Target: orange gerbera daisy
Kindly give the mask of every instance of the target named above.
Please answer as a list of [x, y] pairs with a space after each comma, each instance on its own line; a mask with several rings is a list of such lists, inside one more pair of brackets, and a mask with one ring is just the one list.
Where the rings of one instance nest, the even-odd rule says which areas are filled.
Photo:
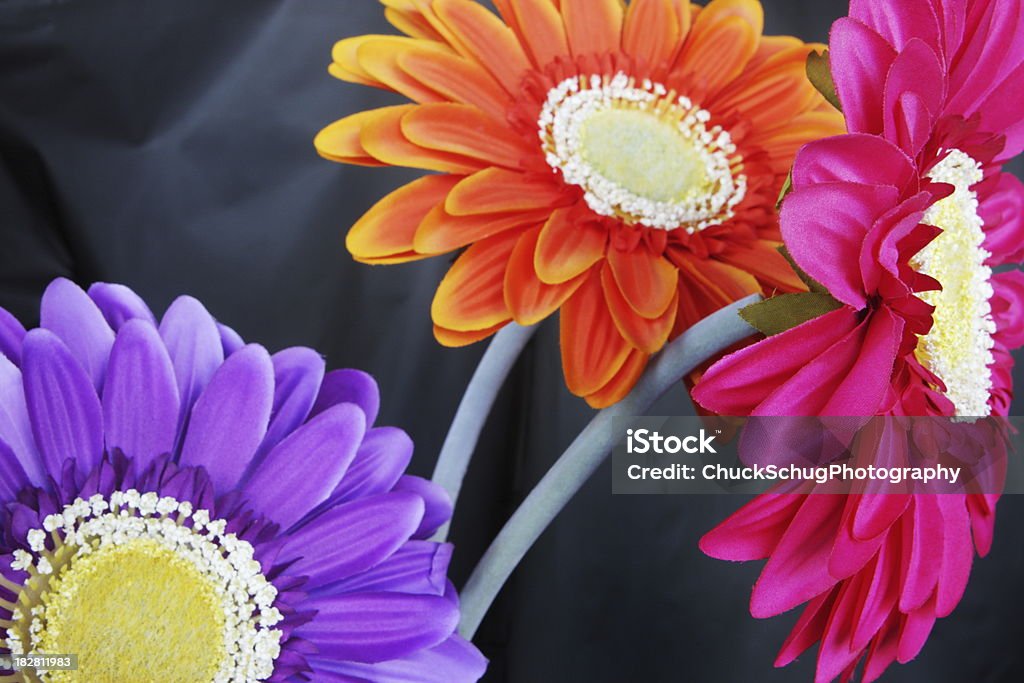
[[842, 132], [842, 119], [805, 79], [805, 60], [812, 47], [793, 37], [762, 37], [763, 9], [756, 0], [714, 0], [705, 8], [677, 0], [501, 0], [495, 0], [500, 18], [473, 0], [382, 0], [388, 20], [409, 37], [367, 35], [340, 41], [335, 47], [330, 72], [341, 79], [396, 91], [418, 103], [361, 112], [330, 125], [316, 137], [316, 147], [325, 158], [353, 164], [406, 166], [438, 172], [402, 187], [375, 205], [349, 232], [346, 245], [357, 260], [372, 264], [399, 263], [465, 248], [439, 286], [431, 309], [437, 340], [456, 347], [483, 339], [510, 322], [532, 325], [560, 309], [562, 360], [568, 388], [597, 408], [619, 401], [633, 386], [651, 355], [697, 320], [751, 293], [803, 288], [782, 257], [775, 204], [797, 148], [807, 141]]

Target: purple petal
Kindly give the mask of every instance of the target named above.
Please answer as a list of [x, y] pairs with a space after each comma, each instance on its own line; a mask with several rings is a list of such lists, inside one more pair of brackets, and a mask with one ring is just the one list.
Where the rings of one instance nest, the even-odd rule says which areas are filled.
[[193, 408], [182, 448], [181, 465], [205, 467], [218, 492], [222, 494], [234, 489], [250, 462], [267, 429], [273, 397], [273, 367], [268, 353], [260, 346], [250, 345], [227, 359], [214, 375]]
[[255, 459], [256, 463], [285, 437], [299, 427], [309, 415], [324, 376], [325, 362], [319, 354], [311, 349], [295, 346], [272, 355], [275, 377], [274, 398], [271, 421], [265, 438], [259, 448]]
[[9, 358], [16, 366], [20, 365], [22, 341], [26, 333], [25, 329], [15, 317], [4, 309], [0, 307], [0, 353]]
[[420, 524], [424, 509], [423, 499], [412, 493], [391, 493], [364, 499], [341, 505], [318, 516], [291, 535], [280, 557], [282, 563], [298, 557], [288, 573], [310, 577], [306, 588], [313, 589], [371, 569], [392, 555], [407, 541]]
[[380, 402], [378, 385], [372, 376], [362, 371], [351, 369], [342, 369], [329, 372], [324, 379], [311, 414], [315, 415], [334, 405], [341, 403], [353, 403], [360, 406], [366, 416], [368, 426], [372, 426], [376, 421], [379, 411]]
[[310, 607], [319, 612], [314, 620], [297, 631], [297, 634], [314, 642], [325, 659], [348, 660], [356, 662], [380, 662], [410, 656], [418, 651], [439, 645], [451, 635], [458, 624], [459, 616], [457, 606], [445, 597], [382, 592], [375, 593], [344, 594], [325, 597], [310, 601]]
[[176, 442], [179, 407], [178, 389], [171, 360], [156, 328], [144, 320], [130, 320], [119, 331], [111, 353], [102, 403], [106, 428], [106, 444], [109, 451], [118, 448], [135, 461], [136, 471], [143, 471], [155, 456], [172, 452]]
[[19, 460], [9, 445], [0, 439], [0, 501], [14, 500], [20, 491], [30, 483]]
[[175, 300], [164, 315], [159, 329], [173, 364], [181, 402], [179, 424], [183, 421], [215, 372], [225, 360], [217, 324], [199, 301], [187, 296]]
[[353, 576], [331, 585], [328, 590], [332, 593], [386, 591], [444, 596], [447, 586], [447, 574], [454, 547], [450, 544], [413, 540], [405, 543], [389, 557], [368, 571]]
[[103, 422], [101, 406], [92, 381], [64, 343], [54, 334], [44, 329], [36, 329], [26, 334], [24, 346], [24, 381], [26, 402], [34, 436], [46, 471], [55, 478], [59, 478], [63, 462], [69, 458], [75, 460], [79, 472], [90, 472], [102, 457], [103, 441]]
[[152, 312], [141, 298], [132, 290], [124, 285], [107, 283], [95, 283], [88, 289], [88, 294], [99, 309], [109, 326], [116, 332], [128, 321], [134, 319], [144, 320], [155, 326], [156, 320]]
[[318, 657], [309, 658], [310, 663], [316, 672], [317, 680], [321, 678], [323, 672], [340, 675], [344, 678], [324, 680], [355, 681], [372, 681], [376, 683], [475, 683], [484, 675], [488, 662], [472, 644], [457, 636], [452, 636], [436, 647], [420, 651], [401, 659], [375, 664], [362, 664], [351, 662], [337, 662]]
[[340, 404], [321, 414], [301, 427], [275, 447], [248, 477], [245, 487], [246, 496], [255, 509], [287, 529], [328, 498], [337, 486], [354, 458], [365, 431], [365, 417], [358, 407], [351, 404]]
[[356, 456], [342, 481], [335, 491], [333, 497], [338, 503], [391, 490], [407, 468], [413, 453], [413, 442], [404, 431], [391, 427], [381, 427], [370, 430], [365, 436]]
[[97, 306], [81, 288], [67, 279], [57, 277], [47, 288], [43, 296], [41, 306], [41, 327], [49, 330], [60, 338], [86, 371], [97, 391], [102, 390], [107, 361], [114, 338], [114, 334]]
[[34, 439], [24, 393], [22, 372], [7, 358], [0, 356], [0, 439], [8, 445], [32, 483], [38, 487], [46, 483], [46, 473]]
[[425, 539], [430, 537], [444, 524], [450, 520], [453, 512], [453, 505], [447, 492], [440, 486], [430, 481], [420, 477], [407, 475], [401, 477], [393, 489], [397, 491], [406, 491], [414, 493], [422, 498], [425, 504], [425, 510], [422, 521], [414, 536], [418, 539]]
[[218, 322], [217, 327], [221, 340], [222, 349], [225, 357], [229, 356], [244, 347], [245, 343], [241, 336], [233, 329], [223, 324]]

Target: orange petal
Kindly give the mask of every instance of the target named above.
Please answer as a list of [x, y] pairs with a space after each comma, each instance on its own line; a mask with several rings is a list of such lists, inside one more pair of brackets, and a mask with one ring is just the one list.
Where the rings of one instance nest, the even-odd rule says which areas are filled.
[[443, 201], [450, 190], [458, 181], [458, 177], [439, 175], [425, 176], [402, 187], [383, 198], [361, 217], [349, 231], [346, 238], [346, 247], [358, 261], [373, 262], [378, 259], [395, 257], [413, 252], [413, 240], [417, 225], [429, 211]]
[[488, 214], [465, 216], [452, 216], [446, 212], [442, 203], [428, 213], [420, 223], [415, 233], [414, 246], [416, 251], [425, 254], [436, 254], [445, 253], [507, 230], [539, 223], [545, 220], [548, 212], [517, 212], [505, 214]]
[[389, 23], [400, 31], [412, 37], [436, 41], [443, 41], [443, 37], [436, 31], [424, 17], [417, 12], [398, 9], [388, 6], [385, 10], [385, 17]]
[[672, 0], [632, 0], [626, 14], [623, 37], [623, 48], [625, 52], [653, 67], [657, 66], [671, 59], [675, 53], [680, 41], [680, 32], [679, 19]]
[[634, 349], [630, 353], [619, 372], [603, 387], [598, 391], [585, 397], [588, 404], [595, 409], [602, 409], [619, 402], [630, 392], [642, 375], [647, 365], [649, 358], [647, 354]]
[[477, 159], [489, 165], [498, 165], [513, 168], [519, 168], [522, 160], [530, 155], [532, 150], [525, 146], [522, 138], [514, 133], [507, 127], [471, 105], [445, 103], [424, 105], [406, 114], [401, 121], [402, 134], [412, 143], [421, 147]]
[[777, 289], [788, 292], [806, 291], [806, 287], [776, 248], [777, 244], [766, 242], [757, 242], [747, 246], [733, 246], [716, 257], [726, 263], [737, 267], [751, 274], [766, 285], [766, 290]]
[[721, 308], [749, 295], [762, 292], [760, 285], [752, 275], [730, 265], [710, 259], [685, 258], [679, 261], [680, 289], [679, 313], [676, 321], [674, 333], [678, 333]]
[[548, 284], [559, 284], [572, 279], [589, 268], [604, 256], [608, 239], [608, 231], [603, 227], [590, 221], [576, 222], [572, 220], [573, 213], [571, 207], [553, 212], [541, 231], [534, 260], [535, 270], [542, 281]]
[[606, 266], [602, 269], [601, 276], [602, 286], [609, 309], [620, 333], [631, 345], [647, 354], [653, 354], [661, 350], [667, 341], [672, 330], [678, 308], [678, 288], [676, 291], [673, 300], [663, 314], [657, 318], [652, 319], [641, 317], [628, 304], [615, 281], [610, 268]]
[[706, 93], [713, 94], [736, 78], [755, 54], [763, 28], [763, 9], [756, 0], [714, 0], [696, 17], [686, 44], [677, 62], [687, 73], [697, 74], [704, 81]]
[[477, 2], [469, 0], [433, 0], [432, 7], [436, 15], [443, 23], [448, 32], [448, 38], [454, 47], [463, 54], [476, 60], [496, 78], [510, 94], [517, 94], [524, 74], [530, 67], [530, 63], [513, 31], [496, 16]]
[[825, 111], [813, 111], [807, 112], [787, 121], [784, 127], [769, 131], [752, 130], [750, 142], [765, 150], [773, 160], [781, 160], [784, 167], [781, 172], [785, 173], [791, 164], [797, 150], [810, 141], [845, 133], [845, 121], [843, 115], [829, 105], [829, 109]]
[[396, 36], [376, 38], [362, 42], [356, 49], [356, 57], [361, 67], [375, 79], [390, 89], [420, 103], [439, 102], [444, 101], [444, 97], [409, 75], [399, 66], [398, 59], [405, 53], [415, 53], [427, 58], [451, 54], [449, 50], [436, 43]]
[[623, 20], [623, 4], [618, 0], [561, 0], [561, 10], [573, 55], [599, 54], [620, 49]]
[[380, 116], [368, 120], [362, 125], [359, 138], [362, 148], [372, 157], [389, 165], [416, 168], [427, 170], [467, 175], [476, 171], [482, 166], [480, 162], [461, 156], [440, 151], [426, 149], [412, 143], [402, 134], [401, 125], [402, 118], [408, 113], [415, 110], [420, 105], [409, 105], [405, 107], [395, 107], [379, 110]]
[[360, 138], [363, 127], [381, 117], [388, 117], [410, 111], [414, 105], [400, 105], [402, 106], [365, 111], [354, 114], [333, 123], [321, 130], [314, 139], [314, 145], [318, 153], [325, 158], [338, 162], [371, 166], [383, 166], [387, 164], [372, 157], [362, 146]]
[[558, 57], [570, 55], [569, 46], [561, 15], [555, 5], [549, 1], [525, 0], [510, 0], [510, 5], [521, 31], [523, 38], [536, 64], [540, 68], [552, 62]]
[[332, 74], [343, 80], [383, 87], [383, 85], [364, 69], [358, 60], [357, 51], [360, 46], [373, 39], [390, 37], [370, 34], [358, 36], [337, 41], [332, 48], [332, 57], [333, 63], [329, 69]]
[[734, 111], [760, 132], [784, 127], [797, 116], [814, 108], [822, 98], [809, 82], [806, 75], [806, 61], [809, 50], [806, 46], [800, 46], [775, 55], [757, 67], [750, 69], [720, 94], [710, 106], [715, 106], [717, 111]]
[[487, 329], [469, 332], [460, 332], [446, 329], [435, 324], [433, 327], [434, 335], [438, 342], [444, 346], [454, 348], [467, 346], [487, 338], [495, 333], [508, 324], [508, 321]]
[[515, 171], [494, 167], [481, 170], [462, 181], [449, 196], [444, 209], [452, 215], [468, 215], [546, 209], [552, 210], [568, 201], [562, 187], [545, 177], [520, 173]]
[[619, 333], [608, 309], [600, 282], [599, 269], [593, 267], [582, 285], [561, 307], [560, 340], [564, 374], [568, 388], [576, 395], [586, 396], [599, 391], [610, 382], [622, 367], [632, 349]]
[[581, 275], [573, 280], [559, 285], [548, 285], [539, 280], [534, 269], [534, 255], [541, 226], [537, 226], [523, 233], [516, 245], [509, 260], [504, 283], [505, 301], [516, 322], [526, 326], [536, 324], [554, 312], [572, 295], [585, 279], [585, 275]]
[[434, 298], [431, 311], [434, 323], [449, 330], [460, 332], [469, 332], [488, 329], [512, 319], [504, 300], [504, 277], [508, 262], [519, 236], [519, 232], [506, 232], [473, 244], [456, 260], [440, 284]]
[[398, 56], [397, 61], [399, 66], [410, 76], [452, 101], [472, 104], [495, 117], [503, 120], [511, 103], [510, 97], [490, 75], [474, 62], [454, 54], [435, 54], [429, 55], [422, 52], [410, 51]]
[[609, 249], [607, 256], [613, 274], [620, 290], [632, 309], [645, 318], [656, 318], [662, 315], [674, 297], [678, 281], [677, 269], [666, 259], [649, 251], [642, 243], [630, 252]]
[[813, 45], [818, 49], [822, 49], [828, 46], [819, 46], [816, 44], [806, 44], [797, 37], [781, 35], [782, 36], [762, 36], [755, 54], [748, 66], [753, 68], [763, 63], [777, 54], [805, 45]]

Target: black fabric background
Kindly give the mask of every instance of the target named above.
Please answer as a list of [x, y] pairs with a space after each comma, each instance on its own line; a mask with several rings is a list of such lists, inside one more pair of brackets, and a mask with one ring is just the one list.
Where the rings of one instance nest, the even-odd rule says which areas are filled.
[[[98, 280], [128, 283], [160, 311], [181, 292], [198, 296], [220, 320], [273, 349], [302, 343], [326, 353], [330, 367], [356, 366], [376, 374], [383, 392], [382, 422], [405, 427], [418, 443], [413, 471], [428, 476], [462, 391], [484, 347], [444, 350], [432, 340], [428, 303], [449, 259], [378, 269], [353, 263], [343, 247], [345, 229], [378, 198], [414, 176], [413, 172], [345, 167], [318, 159], [310, 142], [319, 128], [345, 114], [398, 101], [392, 95], [335, 81], [325, 73], [333, 40], [360, 33], [392, 33], [374, 0], [0, 0], [0, 304], [35, 325], [39, 296], [48, 281], [60, 274], [85, 284]], [[700, 535], [742, 503], [734, 497], [612, 497], [607, 469], [600, 471], [528, 556], [485, 624], [478, 641], [493, 662], [487, 680], [495, 683], [812, 681], [813, 653], [785, 670], [772, 670], [771, 661], [797, 614], [760, 622], [747, 614], [748, 593], [759, 568], [711, 561], [695, 548]], [[477, 455], [453, 528], [458, 546], [452, 575], [460, 583], [505, 518], [592, 414], [563, 388], [554, 323], [549, 321], [524, 355], [500, 400]], [[1024, 598], [1024, 499], [1002, 501], [992, 556], [976, 563], [968, 593], [953, 617], [940, 621], [922, 655], [913, 665], [891, 669], [888, 682], [1007, 682], [1024, 680], [1020, 619]], [[843, 2], [765, 0], [768, 30], [824, 41], [830, 22], [846, 11]], [[658, 414], [687, 414], [691, 409], [683, 391], [677, 389], [657, 407]]]

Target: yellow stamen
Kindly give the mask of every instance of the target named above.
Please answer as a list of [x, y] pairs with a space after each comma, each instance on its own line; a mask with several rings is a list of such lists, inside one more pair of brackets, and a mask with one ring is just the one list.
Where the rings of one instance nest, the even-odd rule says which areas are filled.
[[952, 150], [930, 173], [931, 179], [953, 185], [955, 190], [950, 196], [939, 201], [926, 212], [924, 222], [941, 228], [943, 232], [917, 255], [912, 263], [918, 270], [936, 279], [942, 286], [942, 290], [922, 293], [921, 298], [935, 307], [932, 330], [920, 340], [916, 354], [923, 364], [943, 380], [947, 396], [953, 403], [959, 416], [982, 417], [990, 414], [989, 400], [992, 388], [991, 371], [994, 324], [989, 303], [993, 293], [991, 282], [992, 270], [984, 264], [990, 255], [983, 247], [985, 237], [976, 193], [969, 189], [983, 178], [980, 165], [961, 150]]

